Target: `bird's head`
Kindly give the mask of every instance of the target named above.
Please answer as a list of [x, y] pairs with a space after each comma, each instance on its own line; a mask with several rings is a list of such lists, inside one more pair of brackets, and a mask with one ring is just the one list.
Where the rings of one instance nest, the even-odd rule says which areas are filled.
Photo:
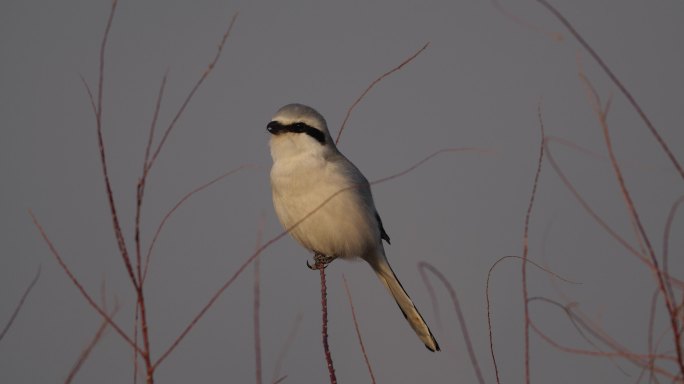
[[326, 122], [322, 115], [312, 108], [308, 106], [300, 104], [288, 104], [279, 109], [271, 120], [267, 125], [267, 131], [272, 134], [271, 141], [271, 150], [274, 160], [278, 157], [305, 152], [329, 150], [336, 147], [328, 131]]

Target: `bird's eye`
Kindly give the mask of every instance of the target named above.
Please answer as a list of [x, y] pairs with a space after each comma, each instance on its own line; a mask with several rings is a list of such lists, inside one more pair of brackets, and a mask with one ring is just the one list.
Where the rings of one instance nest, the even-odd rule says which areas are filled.
[[300, 133], [304, 132], [306, 129], [306, 124], [305, 124], [301, 122], [297, 122], [299, 123], [294, 123], [292, 126], [293, 131]]

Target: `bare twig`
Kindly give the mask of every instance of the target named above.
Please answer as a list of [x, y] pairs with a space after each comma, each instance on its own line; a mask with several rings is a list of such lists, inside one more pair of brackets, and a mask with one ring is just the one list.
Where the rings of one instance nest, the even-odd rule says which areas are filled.
[[[254, 295], [253, 304], [253, 317], [254, 335], [255, 357], [255, 366], [256, 384], [262, 384], [262, 367], [261, 344], [260, 321], [260, 258], [257, 256], [254, 261], [254, 280], [253, 291]], [[257, 234], [256, 249], [260, 246], [262, 237], [264, 220], [262, 216]]]
[[160, 223], [156, 230], [147, 252], [145, 260], [145, 264], [142, 281], [144, 282], [146, 278], [151, 257], [153, 249], [160, 234], [166, 223], [176, 210], [186, 202], [191, 197], [195, 194], [205, 189], [231, 175], [245, 169], [255, 167], [250, 164], [243, 164], [233, 169], [194, 189], [183, 196], [166, 214]]
[[626, 98], [640, 117], [670, 160], [682, 179], [684, 179], [684, 170], [681, 165], [672, 152], [666, 142], [660, 135], [636, 100], [609, 67], [598, 54], [578, 32], [568, 20], [554, 7], [547, 0], [536, 0], [554, 15], [566, 28], [590, 55], [603, 70], [620, 91]]
[[152, 168], [168, 137], [174, 127], [184, 112], [187, 106], [193, 98], [195, 93], [213, 70], [221, 56], [223, 49], [238, 16], [237, 11], [233, 16], [228, 27], [221, 40], [218, 46], [216, 54], [186, 97], [169, 125], [164, 132], [162, 137], [150, 159], [147, 166], [148, 170]]
[[319, 271], [321, 283], [321, 301], [322, 323], [322, 341], [326, 363], [328, 370], [331, 384], [337, 384], [337, 381], [332, 358], [329, 346], [328, 335], [328, 320], [327, 297], [327, 287], [325, 270], [331, 259], [326, 255], [319, 253], [314, 253], [314, 265], [310, 266], [307, 261], [307, 265], [310, 269]]
[[[64, 383], [66, 384], [71, 383], [85, 362], [89, 357], [95, 346], [97, 345], [104, 335], [106, 330], [109, 325], [107, 321], [103, 319], [100, 325], [94, 335], [90, 341], [81, 352], [76, 362], [70, 371]], [[109, 315], [111, 318], [117, 313], [119, 308], [117, 303], [114, 307]]]
[[[531, 327], [545, 341], [556, 348], [569, 353], [592, 356], [601, 356], [610, 358], [615, 357], [620, 357], [640, 367], [649, 367], [654, 359], [664, 360], [668, 362], [675, 362], [676, 358], [670, 355], [658, 354], [638, 354], [630, 351], [604, 333], [598, 328], [592, 325], [573, 310], [571, 305], [563, 305], [547, 298], [539, 297], [529, 299], [534, 300], [543, 301], [563, 309], [577, 329], [582, 328], [615, 352], [596, 351], [567, 347], [561, 345], [545, 334], [532, 322]], [[655, 365], [653, 371], [671, 379], [676, 377], [662, 367]]]
[[522, 18], [516, 15], [503, 6], [498, 0], [491, 0], [492, 5], [504, 16], [508, 18], [513, 22], [518, 25], [522, 27], [541, 34], [545, 35], [551, 39], [557, 42], [561, 42], [565, 39], [562, 33], [555, 31], [549, 31]]
[[114, 232], [122, 259], [132, 283], [137, 290], [138, 284], [130, 258], [119, 220], [112, 187], [108, 171], [108, 166], [103, 133], [103, 105], [105, 56], [108, 39], [113, 20], [118, 2], [117, 0], [113, 0], [100, 47], [99, 58], [99, 69], [98, 80], [97, 99], [93, 102], [93, 96], [91, 91], [87, 84], [83, 81], [91, 101], [96, 120], [96, 129], [102, 172], [105, 184], [106, 192], [112, 220]]
[[[138, 183], [136, 193], [135, 231], [136, 263], [138, 281], [143, 285], [143, 275], [141, 270], [142, 266], [141, 243], [140, 233], [141, 219], [141, 214], [143, 203], [144, 194], [148, 172], [148, 164], [151, 146], [153, 141], [157, 122], [167, 78], [167, 74], [165, 74], [162, 79], [154, 111], [144, 157], [142, 171]], [[146, 259], [145, 270], [145, 274], [147, 271], [147, 261]]]
[[355, 308], [352, 299], [351, 293], [345, 276], [343, 274], [343, 281], [345, 289], [349, 302], [353, 320], [358, 341], [362, 351], [363, 356], [371, 378], [371, 383], [375, 384], [376, 382], [374, 374], [366, 352], [365, 348], [359, 327], [358, 321], [356, 315]]
[[278, 355], [274, 369], [272, 377], [272, 384], [275, 384], [285, 379], [288, 375], [280, 376], [281, 369], [286, 355], [295, 339], [297, 332], [302, 321], [302, 314], [298, 313], [292, 325], [285, 342], [282, 347]]
[[[684, 201], [684, 195], [678, 198], [672, 205], [669, 212], [666, 222], [665, 229], [663, 233], [663, 257], [662, 255], [663, 263], [663, 270], [665, 277], [669, 276], [669, 242], [672, 224], [678, 209]], [[665, 283], [670, 299], [673, 303], [676, 303], [676, 298], [672, 289], [672, 279], [666, 277]]]
[[145, 352], [138, 346], [134, 342], [123, 330], [120, 326], [118, 326], [105, 310], [99, 306], [81, 284], [63, 260], [44, 230], [33, 213], [33, 212], [29, 210], [29, 214], [44, 240], [48, 246], [52, 254], [56, 259], [58, 263], [91, 307], [102, 316], [113, 329], [138, 353], [142, 356]]
[[[570, 180], [560, 167], [554, 156], [549, 143], [556, 142], [573, 148], [578, 149], [582, 152], [581, 148], [562, 139], [551, 137], [547, 137], [545, 143], [546, 157], [552, 167], [563, 183], [580, 205], [594, 220], [601, 227], [613, 238], [629, 252], [650, 268], [654, 268], [649, 259], [631, 245], [613, 229], [609, 226], [605, 220], [601, 218], [582, 196], [573, 185]], [[667, 277], [679, 288], [684, 288], [684, 282], [671, 276]]]
[[352, 104], [348, 109], [335, 141], [335, 144], [338, 144], [343, 131], [351, 114], [355, 108], [365, 96], [369, 93], [371, 89], [385, 78], [393, 73], [399, 71], [403, 67], [414, 59], [420, 54], [428, 47], [430, 43], [428, 41], [426, 44], [411, 56], [405, 60], [400, 64], [392, 69], [386, 72], [374, 80], [364, 91]]
[[421, 278], [426, 287], [428, 294], [430, 297], [433, 310], [433, 315], [435, 320], [437, 324], [438, 329], [442, 330], [441, 314], [440, 313], [439, 304], [435, 290], [432, 284], [425, 273], [423, 273], [424, 271], [419, 269]]
[[327, 299], [327, 288], [325, 272], [325, 264], [317, 259], [314, 268], [319, 270], [321, 282], [321, 299], [322, 321], [322, 340], [326, 362], [329, 374], [331, 384], [336, 384], [337, 382], [328, 340], [328, 322]]
[[439, 279], [448, 291], [450, 295], [456, 313], [458, 318], [461, 331], [471, 362], [471, 364], [474, 370], [479, 383], [484, 384], [485, 382], [474, 351], [463, 313], [461, 308], [455, 291], [453, 287], [446, 278], [439, 270], [429, 263], [424, 261], [418, 262], [418, 268], [421, 274], [425, 274], [424, 270], [428, 270]]
[[0, 341], [2, 340], [10, 328], [17, 317], [23, 306], [28, 296], [33, 289], [37, 282], [40, 276], [41, 272], [41, 266], [39, 266], [32, 280], [27, 287], [21, 297], [8, 321], [0, 333]]
[[[650, 240], [643, 225], [630, 192], [626, 185], [624, 177], [613, 148], [611, 137], [604, 110], [598, 102], [597, 98], [589, 98], [601, 126], [605, 144], [613, 170], [622, 194], [627, 209], [638, 230], [638, 235], [640, 235], [644, 243], [656, 276], [658, 286], [665, 298], [664, 302], [669, 315], [670, 323], [673, 334], [673, 342], [677, 354], [680, 373], [684, 375], [684, 352], [681, 345], [682, 337], [676, 305], [669, 293], [663, 272], [659, 269], [659, 264]], [[588, 79], [580, 72], [580, 77], [585, 84], [591, 85]]]
[[524, 262], [522, 264], [522, 287], [524, 302], [524, 355], [525, 377], [525, 382], [530, 384], [530, 359], [529, 336], [529, 329], [530, 325], [527, 282], [527, 269], [528, 249], [529, 225], [542, 166], [544, 155], [544, 144], [545, 134], [540, 102], [538, 105], [538, 117], [541, 134], [537, 167], [534, 178], [529, 204], [526, 213], [524, 225], [523, 242], [523, 248], [522, 257]]
[[522, 257], [514, 255], [510, 255], [499, 258], [490, 268], [487, 275], [486, 284], [486, 298], [487, 316], [489, 336], [489, 340], [490, 352], [494, 366], [497, 383], [500, 383], [498, 366], [494, 350], [493, 333], [491, 310], [490, 283], [492, 273], [497, 265], [501, 262], [508, 259], [518, 259], [525, 263], [529, 263], [534, 266], [552, 276], [567, 283], [574, 284], [580, 284], [580, 283], [569, 280], [546, 268], [529, 259], [525, 259]]
[[484, 148], [470, 147], [462, 147], [458, 148], [444, 148], [436, 151], [432, 153], [416, 163], [402, 171], [396, 173], [370, 182], [371, 185], [378, 184], [401, 177], [411, 172], [425, 163], [437, 156], [444, 153], [468, 152], [483, 153], [492, 153], [493, 151], [489, 149]]

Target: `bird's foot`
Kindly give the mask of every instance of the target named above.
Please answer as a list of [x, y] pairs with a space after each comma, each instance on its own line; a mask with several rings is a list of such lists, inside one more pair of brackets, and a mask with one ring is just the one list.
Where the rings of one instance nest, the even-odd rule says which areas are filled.
[[312, 270], [318, 270], [327, 268], [327, 267], [336, 257], [332, 256], [328, 256], [317, 252], [314, 255], [314, 263], [313, 265], [309, 264], [309, 261], [306, 262], [308, 268]]

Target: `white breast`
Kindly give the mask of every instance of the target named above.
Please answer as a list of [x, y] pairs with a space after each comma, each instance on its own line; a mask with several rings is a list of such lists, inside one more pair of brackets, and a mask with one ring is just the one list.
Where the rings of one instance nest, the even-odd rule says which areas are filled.
[[380, 245], [380, 234], [368, 183], [358, 169], [339, 153], [316, 153], [309, 151], [275, 159], [271, 172], [271, 179], [274, 207], [283, 227], [291, 230], [290, 234], [307, 249], [333, 257], [351, 258], [356, 257], [363, 257], [366, 253], [371, 252]]

